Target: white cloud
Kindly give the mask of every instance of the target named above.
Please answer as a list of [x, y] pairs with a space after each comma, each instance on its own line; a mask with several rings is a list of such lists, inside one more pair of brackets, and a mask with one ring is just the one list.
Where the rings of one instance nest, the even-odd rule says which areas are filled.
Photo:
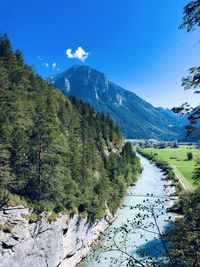
[[52, 68], [54, 70], [59, 71], [60, 69], [57, 65], [57, 63], [56, 62], [50, 63], [45, 61], [47, 60], [45, 59], [40, 56], [36, 57], [38, 58], [38, 61], [40, 61], [41, 65], [48, 68]]
[[72, 49], [67, 49], [66, 52], [66, 56], [67, 54], [68, 58], [74, 58], [74, 55], [72, 53]]
[[73, 53], [72, 54], [72, 49], [68, 49], [66, 50], [66, 54], [68, 58], [76, 58], [83, 62], [86, 60], [84, 59], [87, 59], [89, 55], [89, 53], [84, 51], [85, 50], [81, 47], [78, 47], [76, 51]]
[[57, 62], [53, 62], [52, 64], [52, 68], [55, 69], [56, 69], [57, 64], [55, 63]]

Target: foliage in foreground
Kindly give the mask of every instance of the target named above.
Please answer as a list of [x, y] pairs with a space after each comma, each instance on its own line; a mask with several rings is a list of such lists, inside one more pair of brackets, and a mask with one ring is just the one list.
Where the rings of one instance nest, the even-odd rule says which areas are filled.
[[174, 266], [179, 267], [198, 267], [200, 263], [200, 187], [196, 191], [185, 196], [180, 200], [179, 205], [179, 209], [182, 213], [183, 217], [176, 220], [172, 229], [166, 233], [166, 240], [170, 246], [170, 254], [173, 259]]
[[106, 115], [97, 112], [89, 105], [77, 100], [73, 97], [69, 100], [65, 95], [55, 89], [34, 73], [32, 69], [24, 63], [22, 55], [18, 50], [13, 52], [7, 35], [3, 35], [0, 39], [0, 157], [0, 193], [1, 205], [8, 204], [11, 196], [13, 204], [21, 198], [32, 204], [38, 212], [49, 209], [58, 212], [65, 210], [71, 213], [86, 213], [91, 221], [104, 216], [108, 206], [112, 213], [116, 210], [128, 186], [135, 180], [139, 166], [139, 161], [132, 149], [131, 143], [126, 143], [123, 147], [123, 140], [118, 128]]
[[[167, 233], [166, 239], [170, 244], [170, 252], [174, 260], [175, 266], [180, 267], [196, 267], [200, 266], [200, 187], [197, 190], [189, 195], [185, 196], [179, 203], [179, 208], [183, 214], [183, 218], [177, 219], [172, 230]], [[186, 28], [187, 31], [190, 32], [194, 30], [200, 26], [200, 0], [194, 0], [196, 1], [191, 1], [185, 6], [184, 11], [183, 24], [182, 22], [181, 28]], [[200, 112], [200, 107], [191, 108], [188, 103], [185, 103], [180, 107], [172, 109], [177, 113], [188, 114], [189, 125], [186, 127], [188, 135], [192, 134], [197, 126], [199, 126]], [[200, 66], [196, 66], [189, 69], [189, 74], [187, 78], [183, 78], [183, 85], [186, 90], [192, 89], [195, 94], [200, 94]], [[198, 157], [194, 177], [199, 179], [199, 158]]]
[[[190, 1], [184, 8], [184, 13], [183, 22], [180, 27], [180, 28], [184, 29], [185, 28], [187, 32], [189, 32], [193, 31], [199, 27], [200, 25], [200, 1], [198, 0], [194, 0], [196, 1]], [[187, 103], [183, 103], [181, 107], [174, 107], [172, 110], [176, 113], [178, 113], [184, 116], [187, 115], [188, 120], [190, 124], [186, 126], [187, 134], [188, 136], [195, 133], [195, 131], [196, 131], [198, 139], [199, 139], [199, 133], [197, 130], [199, 127], [200, 112], [200, 108], [199, 104], [197, 107], [192, 107], [186, 102]], [[193, 93], [197, 95], [200, 93], [200, 66], [194, 66], [189, 69], [189, 72], [188, 76], [182, 79], [182, 86], [183, 86], [185, 90], [193, 90]]]

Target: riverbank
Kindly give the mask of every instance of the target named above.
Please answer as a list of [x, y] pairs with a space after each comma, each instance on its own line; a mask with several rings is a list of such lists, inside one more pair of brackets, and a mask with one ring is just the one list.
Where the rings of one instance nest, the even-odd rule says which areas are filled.
[[[167, 211], [174, 203], [178, 199], [174, 195], [176, 190], [169, 179], [167, 179], [164, 173], [152, 163], [148, 160], [141, 156], [140, 156], [143, 167], [143, 171], [135, 185], [130, 188], [127, 196], [124, 200], [122, 207], [117, 212], [117, 217], [113, 224], [109, 226], [102, 236], [96, 249], [89, 253], [86, 259], [81, 263], [80, 267], [102, 267], [109, 266], [111, 262], [116, 260], [117, 264], [121, 266], [127, 266], [123, 265], [126, 260], [127, 256], [119, 251], [115, 246], [115, 242], [120, 248], [124, 243], [123, 234], [127, 234], [122, 230], [127, 228], [128, 232], [126, 242], [126, 252], [131, 255], [136, 254], [136, 258], [140, 259], [140, 256], [136, 252], [137, 248], [142, 248], [145, 244], [152, 245], [151, 241], [158, 237], [158, 234], [154, 233], [156, 231], [152, 227], [152, 218], [145, 215], [145, 211], [138, 208], [140, 207], [149, 204], [153, 206], [155, 211], [158, 216], [158, 222], [161, 232], [166, 227], [168, 218], [175, 219], [175, 214]], [[138, 213], [143, 218], [142, 223], [144, 224], [144, 228], [133, 225], [132, 223], [139, 218]], [[117, 229], [119, 230], [113, 244], [113, 235]], [[148, 227], [149, 231], [145, 231], [145, 227]]]
[[182, 189], [186, 189], [187, 191], [187, 188], [181, 186], [184, 185], [179, 181], [180, 177], [177, 174], [177, 172], [175, 172], [173, 167], [167, 162], [161, 159], [156, 158], [154, 154], [146, 152], [138, 148], [137, 147], [137, 152], [141, 155], [146, 158], [152, 162], [154, 162], [156, 166], [162, 170], [166, 176], [166, 179], [172, 182], [172, 184], [176, 187], [176, 191], [178, 195], [182, 190]]

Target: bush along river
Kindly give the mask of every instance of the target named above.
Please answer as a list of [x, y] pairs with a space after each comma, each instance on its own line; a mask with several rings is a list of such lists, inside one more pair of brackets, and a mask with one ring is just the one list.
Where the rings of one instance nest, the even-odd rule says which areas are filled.
[[[175, 192], [175, 189], [167, 179], [161, 170], [148, 160], [139, 155], [143, 169], [143, 171], [135, 185], [130, 188], [127, 196], [124, 200], [123, 204], [119, 210], [118, 209], [116, 220], [109, 226], [93, 249], [84, 261], [79, 265], [86, 267], [124, 266], [127, 266], [127, 262], [131, 266], [154, 266], [154, 262], [164, 261], [163, 260], [162, 252], [167, 250], [167, 246], [160, 237], [167, 227], [171, 227], [169, 221], [173, 221], [175, 214], [167, 212], [167, 208], [172, 206], [176, 198], [171, 195]], [[156, 266], [162, 266], [162, 262], [161, 264]]]

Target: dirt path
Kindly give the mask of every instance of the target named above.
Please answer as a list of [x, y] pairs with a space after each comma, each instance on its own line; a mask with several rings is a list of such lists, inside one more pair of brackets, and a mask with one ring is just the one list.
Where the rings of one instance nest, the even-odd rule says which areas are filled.
[[181, 185], [186, 192], [191, 192], [193, 191], [193, 187], [180, 172], [175, 166], [171, 164], [172, 167], [175, 174]]

